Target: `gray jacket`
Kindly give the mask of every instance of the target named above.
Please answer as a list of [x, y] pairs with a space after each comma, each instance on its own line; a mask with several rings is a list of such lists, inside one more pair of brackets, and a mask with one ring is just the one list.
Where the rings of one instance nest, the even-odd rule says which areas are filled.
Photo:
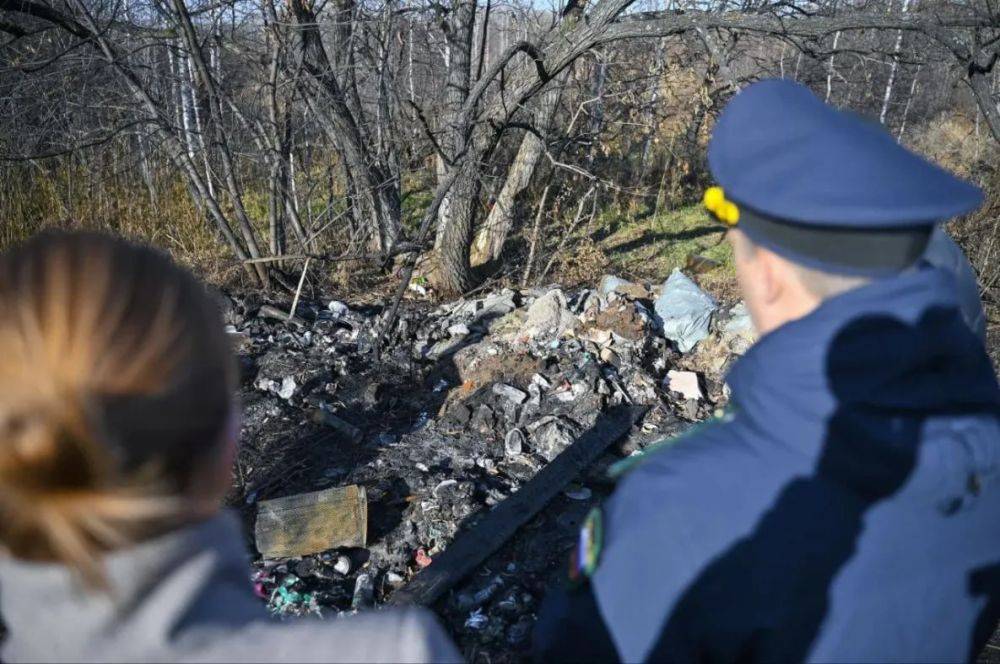
[[304, 619], [281, 622], [268, 617], [264, 605], [252, 595], [241, 529], [232, 514], [222, 514], [214, 519], [106, 557], [106, 572], [114, 592], [110, 595], [89, 593], [81, 589], [68, 569], [60, 565], [31, 563], [10, 559], [0, 560], [0, 610], [9, 632], [2, 649], [3, 662], [32, 661], [281, 661], [314, 662], [351, 661], [419, 662], [462, 661], [452, 643], [430, 614], [416, 609], [380, 612], [323, 621]]

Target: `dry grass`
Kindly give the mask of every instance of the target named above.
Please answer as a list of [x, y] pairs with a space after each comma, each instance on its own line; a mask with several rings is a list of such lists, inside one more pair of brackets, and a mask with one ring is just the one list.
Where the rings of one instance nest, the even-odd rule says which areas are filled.
[[103, 182], [93, 182], [92, 176], [64, 169], [56, 172], [37, 171], [33, 177], [10, 178], [0, 189], [0, 214], [5, 222], [0, 227], [0, 248], [5, 248], [45, 229], [94, 230], [108, 232], [165, 249], [205, 279], [216, 284], [239, 284], [242, 278], [242, 270], [191, 201], [185, 188], [178, 182], [161, 184], [155, 202], [144, 189], [126, 188]]
[[983, 165], [996, 165], [1000, 159], [1000, 147], [993, 141], [984, 123], [977, 126], [976, 121], [960, 115], [944, 114], [916, 132], [913, 139], [904, 141], [912, 148], [936, 163], [961, 176], [976, 181], [982, 181]]
[[[663, 283], [675, 267], [693, 274], [700, 285], [717, 297], [728, 299], [737, 298], [732, 252], [719, 225], [711, 221], [700, 206], [689, 206], [655, 215], [644, 216], [612, 211], [603, 214], [589, 233], [581, 233], [557, 263], [553, 272], [546, 280], [572, 286], [581, 285], [594, 286], [602, 274], [609, 273], [629, 280], [651, 284]], [[718, 265], [703, 271], [691, 267], [694, 255], [705, 258]]]
[[974, 213], [949, 225], [948, 229], [965, 251], [978, 276], [988, 323], [988, 346], [996, 366], [1000, 366], [1000, 145], [993, 141], [984, 124], [977, 125], [974, 119], [953, 115], [944, 115], [918, 131], [912, 146], [930, 159], [954, 172], [983, 186], [986, 196], [986, 203]]

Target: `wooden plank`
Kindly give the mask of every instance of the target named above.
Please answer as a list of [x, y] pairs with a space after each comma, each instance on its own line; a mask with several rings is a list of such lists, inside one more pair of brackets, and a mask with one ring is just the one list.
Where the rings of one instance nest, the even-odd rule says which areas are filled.
[[535, 516], [582, 470], [594, 461], [605, 449], [625, 435], [648, 410], [645, 406], [628, 406], [614, 409], [598, 420], [597, 424], [561, 453], [518, 491], [498, 505], [469, 530], [460, 534], [450, 546], [434, 559], [433, 564], [418, 573], [407, 586], [393, 594], [388, 603], [396, 605], [418, 604], [423, 605], [432, 604], [497, 550], [523, 525]]
[[257, 549], [266, 558], [294, 557], [311, 554], [338, 547], [362, 547], [366, 546], [367, 522], [367, 501], [364, 487], [353, 485], [258, 502], [255, 534]]

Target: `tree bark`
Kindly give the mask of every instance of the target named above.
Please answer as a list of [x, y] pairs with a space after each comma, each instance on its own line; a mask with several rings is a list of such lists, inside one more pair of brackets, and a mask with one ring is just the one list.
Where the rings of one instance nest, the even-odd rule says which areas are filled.
[[[472, 248], [471, 261], [473, 265], [480, 265], [496, 260], [500, 257], [508, 236], [514, 224], [518, 197], [528, 187], [545, 148], [543, 141], [533, 132], [526, 131], [517, 153], [508, 171], [507, 176], [494, 204], [477, 236]], [[533, 126], [544, 136], [548, 133], [560, 100], [565, 79], [565, 74], [540, 96]]]
[[445, 99], [444, 126], [446, 134], [444, 146], [452, 163], [444, 166], [448, 175], [455, 169], [461, 169], [445, 199], [446, 213], [442, 218], [435, 241], [435, 259], [434, 284], [441, 293], [460, 294], [474, 285], [469, 253], [480, 186], [476, 167], [460, 156], [466, 153], [473, 128], [467, 123], [471, 114], [465, 113], [471, 84], [471, 60], [476, 4], [475, 0], [452, 0], [450, 14], [443, 26], [448, 45], [449, 61]]
[[1000, 143], [1000, 108], [992, 98], [990, 81], [988, 75], [997, 62], [997, 54], [994, 54], [991, 63], [988, 68], [981, 68], [974, 65], [970, 65], [969, 78], [969, 84], [975, 98], [994, 140]]

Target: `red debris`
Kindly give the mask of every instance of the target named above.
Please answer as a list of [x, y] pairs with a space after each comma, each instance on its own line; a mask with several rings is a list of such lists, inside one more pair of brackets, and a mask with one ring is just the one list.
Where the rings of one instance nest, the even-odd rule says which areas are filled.
[[415, 554], [415, 561], [417, 565], [421, 568], [425, 568], [431, 564], [433, 560], [426, 552], [423, 548], [418, 548]]

